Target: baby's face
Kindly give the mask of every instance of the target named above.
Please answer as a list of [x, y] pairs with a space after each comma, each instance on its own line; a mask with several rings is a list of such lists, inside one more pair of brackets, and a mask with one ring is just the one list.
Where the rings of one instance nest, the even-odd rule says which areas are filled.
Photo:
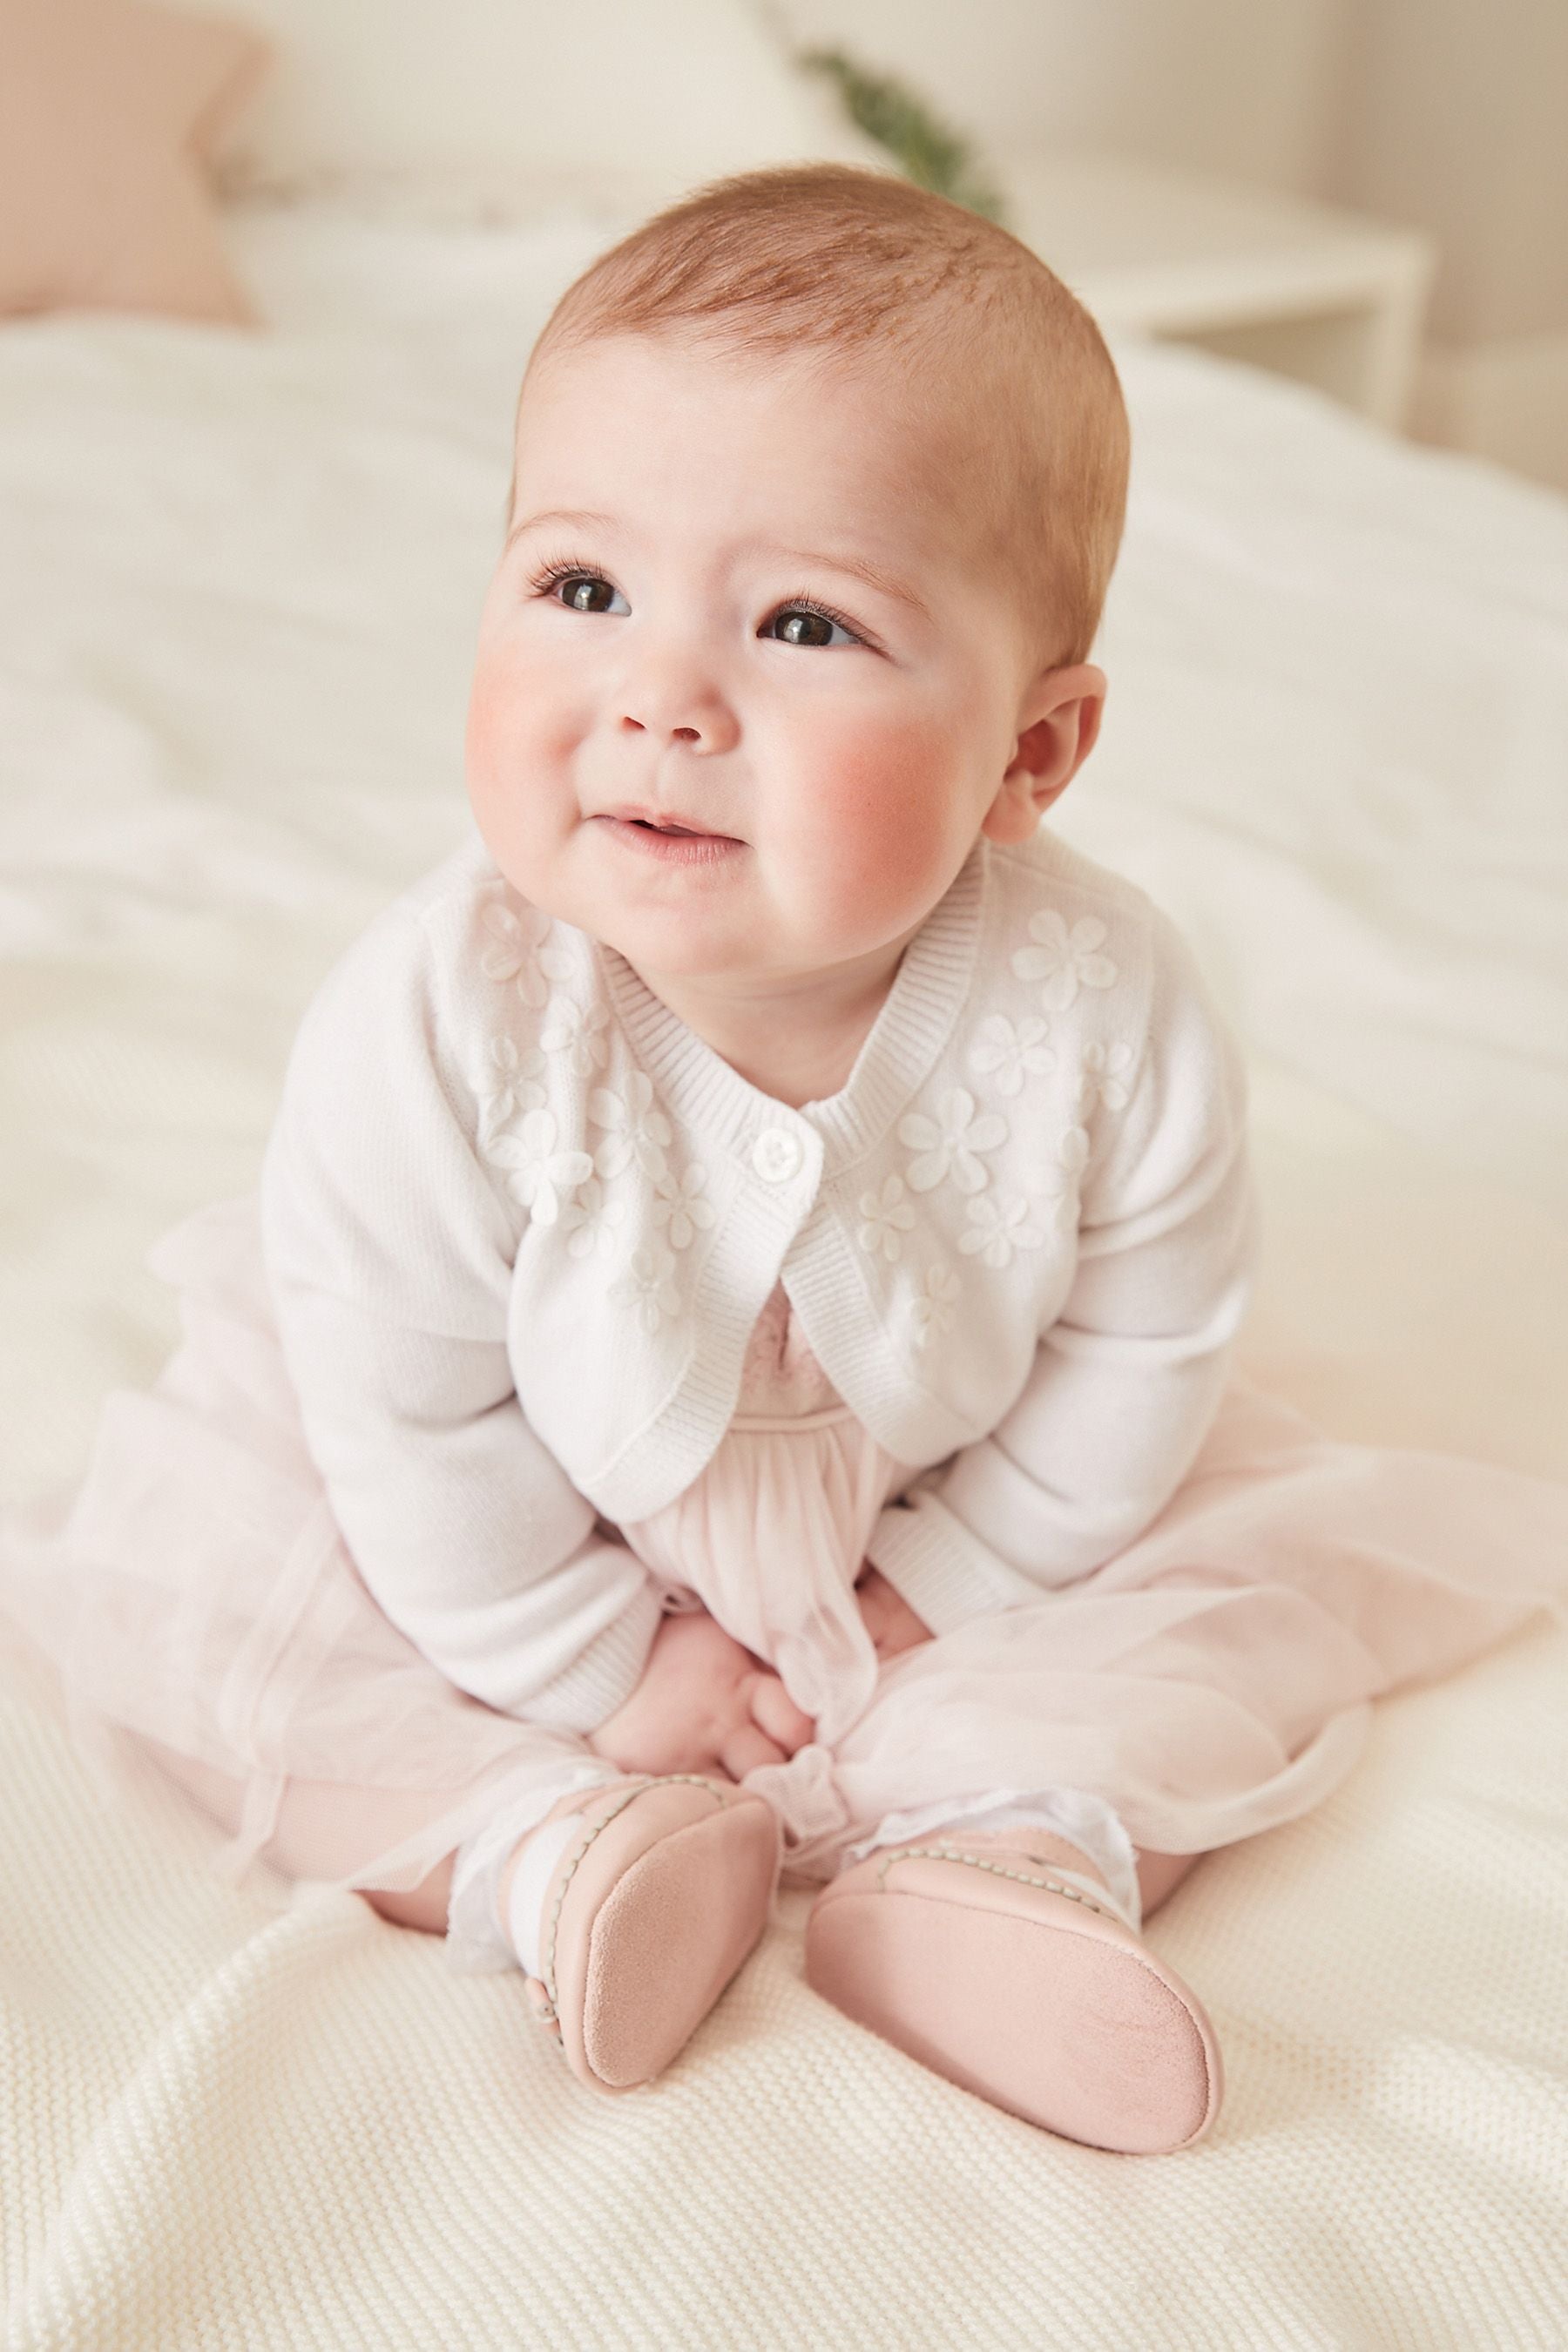
[[520, 422], [513, 528], [484, 605], [468, 724], [467, 778], [478, 824], [500, 870], [528, 900], [620, 950], [643, 973], [759, 982], [826, 971], [910, 937], [949, 887], [981, 831], [1016, 749], [1029, 663], [1007, 576], [972, 547], [954, 430], [914, 414], [890, 370], [874, 377], [719, 353], [663, 337], [618, 337], [551, 357], [529, 385]]

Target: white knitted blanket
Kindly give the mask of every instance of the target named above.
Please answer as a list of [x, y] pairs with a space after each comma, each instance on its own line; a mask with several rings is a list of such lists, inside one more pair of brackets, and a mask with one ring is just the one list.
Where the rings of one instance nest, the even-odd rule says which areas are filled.
[[[799, 1896], [667, 2076], [623, 2100], [594, 2098], [528, 2022], [518, 1977], [458, 1977], [435, 1941], [384, 1924], [353, 1896], [224, 1889], [195, 1868], [198, 1832], [174, 1794], [106, 1816], [47, 1713], [0, 1676], [0, 2327], [6, 2352], [301, 2352], [301, 2347], [1118, 2347], [1132, 2352], [1557, 2352], [1568, 2339], [1568, 1635], [1543, 1622], [1451, 1682], [1384, 1703], [1365, 1761], [1318, 1813], [1204, 1863], [1149, 1931], [1214, 2011], [1229, 2088], [1215, 2133], [1185, 2156], [1135, 2160], [1074, 2147], [994, 2111], [854, 2029], [802, 1984]], [[465, 670], [506, 478], [507, 391], [546, 297], [582, 253], [453, 231], [448, 333], [419, 330], [392, 227], [309, 256], [319, 311], [270, 339], [92, 319], [0, 329], [1, 984], [0, 1504], [78, 1472], [107, 1388], [149, 1381], [176, 1334], [144, 1252], [186, 1210], [252, 1181], [297, 1013], [346, 939], [455, 837]], [[1266, 1275], [1242, 1360], [1341, 1435], [1464, 1450], [1568, 1476], [1563, 1330], [1568, 1328], [1568, 993], [1561, 765], [1568, 728], [1568, 510], [1497, 474], [1398, 445], [1314, 399], [1186, 353], [1125, 352], [1137, 453], [1129, 533], [1100, 653], [1113, 681], [1105, 739], [1061, 811], [1065, 830], [1155, 892], [1196, 945], [1250, 1051], [1266, 1214]], [[353, 285], [379, 272], [404, 307], [379, 336], [342, 324]], [[280, 227], [265, 257], [275, 315], [290, 288]]]

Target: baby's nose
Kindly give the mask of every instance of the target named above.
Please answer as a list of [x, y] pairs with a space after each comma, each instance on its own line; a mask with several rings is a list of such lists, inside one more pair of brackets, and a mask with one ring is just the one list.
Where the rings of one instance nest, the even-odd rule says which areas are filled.
[[700, 709], [687, 704], [684, 717], [678, 719], [666, 719], [651, 714], [647, 703], [639, 703], [637, 709], [624, 712], [620, 722], [623, 732], [649, 732], [661, 740], [681, 742], [704, 752], [716, 752], [732, 748], [739, 736], [739, 727], [725, 707], [716, 702], [711, 707]]
[[662, 741], [681, 742], [711, 753], [731, 748], [739, 737], [739, 725], [731, 707], [714, 683], [691, 674], [660, 676], [647, 673], [629, 682], [622, 698], [621, 731], [650, 733]]
[[[703, 731], [694, 725], [676, 725], [668, 729], [670, 740], [683, 740], [698, 743], [703, 740]], [[624, 727], [633, 731], [648, 731], [649, 723], [626, 714], [622, 722]]]

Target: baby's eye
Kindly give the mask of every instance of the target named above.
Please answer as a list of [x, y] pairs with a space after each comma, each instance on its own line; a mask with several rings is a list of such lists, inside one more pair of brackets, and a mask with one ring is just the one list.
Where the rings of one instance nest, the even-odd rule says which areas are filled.
[[599, 614], [615, 610], [614, 600], [618, 599], [620, 612], [629, 612], [629, 604], [613, 584], [600, 575], [582, 572], [564, 572], [553, 575], [550, 583], [550, 594], [568, 609], [582, 613]]
[[816, 648], [831, 646], [836, 642], [855, 646], [865, 642], [825, 607], [796, 602], [775, 612], [761, 634], [775, 633], [780, 642]]

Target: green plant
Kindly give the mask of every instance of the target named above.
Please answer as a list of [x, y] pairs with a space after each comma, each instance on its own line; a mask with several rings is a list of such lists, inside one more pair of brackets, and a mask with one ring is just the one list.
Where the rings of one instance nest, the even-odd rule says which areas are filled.
[[861, 130], [892, 154], [908, 178], [991, 220], [1005, 224], [1003, 199], [979, 166], [973, 144], [942, 121], [916, 91], [897, 77], [873, 72], [840, 48], [811, 48], [797, 53], [795, 62], [805, 70], [821, 73], [836, 82], [845, 110]]

